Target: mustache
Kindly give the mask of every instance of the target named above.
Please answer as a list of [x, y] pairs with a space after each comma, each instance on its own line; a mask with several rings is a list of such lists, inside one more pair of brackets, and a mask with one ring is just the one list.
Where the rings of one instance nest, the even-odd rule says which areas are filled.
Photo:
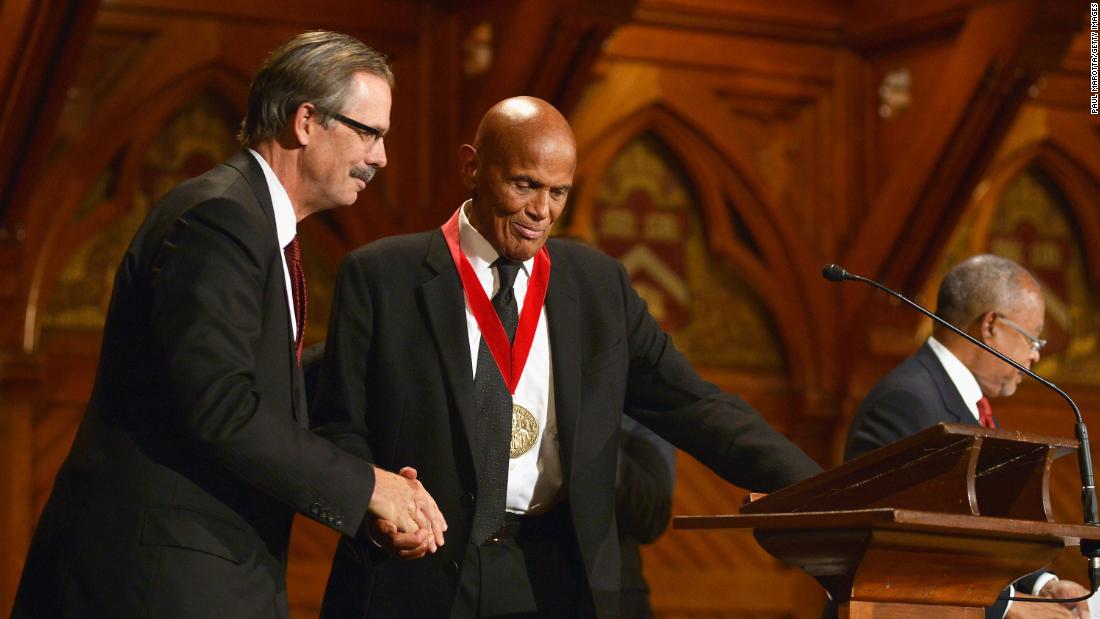
[[362, 166], [356, 167], [351, 170], [350, 175], [355, 178], [361, 180], [365, 183], [370, 183], [377, 171], [377, 166], [370, 165], [368, 166]]

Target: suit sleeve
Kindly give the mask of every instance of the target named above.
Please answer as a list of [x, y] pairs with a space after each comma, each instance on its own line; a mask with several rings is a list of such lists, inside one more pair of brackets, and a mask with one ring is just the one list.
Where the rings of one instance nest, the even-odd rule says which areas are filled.
[[[269, 225], [240, 204], [220, 198], [191, 207], [167, 233], [150, 264], [149, 282], [153, 343], [165, 362], [177, 430], [197, 443], [201, 451], [246, 482], [311, 517], [329, 515], [323, 522], [350, 536], [358, 530], [373, 492], [374, 468], [306, 430], [293, 419], [290, 399], [272, 398], [257, 384], [258, 356], [263, 346], [264, 290], [269, 278], [283, 276], [269, 266], [278, 263]], [[288, 345], [287, 381], [291, 371]]]
[[625, 412], [673, 444], [691, 454], [729, 482], [752, 491], [770, 492], [815, 475], [823, 470], [800, 449], [769, 425], [760, 414], [737, 396], [720, 392], [716, 387], [700, 378], [685, 357], [673, 346], [668, 335], [663, 332], [631, 285], [626, 271], [620, 263], [618, 267], [619, 286], [623, 293], [628, 322], [628, 340], [630, 363], [626, 388]]

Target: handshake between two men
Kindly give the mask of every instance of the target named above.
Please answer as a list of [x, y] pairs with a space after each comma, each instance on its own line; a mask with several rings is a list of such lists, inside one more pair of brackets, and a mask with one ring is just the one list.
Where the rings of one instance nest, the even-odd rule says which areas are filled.
[[417, 471], [410, 467], [403, 467], [397, 474], [375, 467], [375, 487], [361, 533], [365, 534], [389, 553], [406, 559], [419, 558], [428, 553], [433, 553], [444, 544], [444, 533], [447, 529], [447, 524], [435, 501], [417, 478]]

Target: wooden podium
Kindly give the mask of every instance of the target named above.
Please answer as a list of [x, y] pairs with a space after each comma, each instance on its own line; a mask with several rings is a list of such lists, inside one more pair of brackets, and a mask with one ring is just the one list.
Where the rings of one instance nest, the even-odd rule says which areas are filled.
[[675, 529], [752, 528], [758, 543], [772, 555], [807, 572], [825, 587], [837, 604], [840, 618], [962, 617], [983, 619], [983, 607], [992, 604], [1003, 588], [1021, 576], [1049, 565], [1065, 547], [1078, 545], [1081, 539], [1100, 540], [1100, 527], [1053, 522], [1048, 494], [1052, 460], [1076, 450], [1076, 440], [970, 426], [941, 424], [745, 505], [738, 516], [686, 516], [673, 519]]

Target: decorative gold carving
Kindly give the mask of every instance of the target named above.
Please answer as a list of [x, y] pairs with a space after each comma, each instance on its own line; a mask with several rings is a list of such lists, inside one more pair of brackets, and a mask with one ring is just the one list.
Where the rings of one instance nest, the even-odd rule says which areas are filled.
[[1042, 283], [1046, 304], [1046, 317], [1043, 338], [1050, 340], [1035, 370], [1051, 380], [1082, 384], [1100, 384], [1100, 347], [1096, 335], [1100, 330], [1100, 298], [1089, 288], [1080, 242], [1071, 223], [1069, 206], [1054, 184], [1038, 169], [1029, 169], [1020, 174], [1005, 188], [985, 228], [980, 208], [971, 208], [955, 231], [927, 292], [933, 298], [940, 279], [949, 267], [975, 253], [985, 251], [1009, 258], [1027, 267]]
[[880, 102], [878, 110], [880, 117], [887, 119], [895, 117], [909, 108], [911, 104], [911, 76], [908, 67], [903, 67], [895, 70], [888, 71], [885, 75], [878, 91]]
[[654, 137], [646, 135], [634, 139], [621, 150], [607, 170], [601, 183], [599, 201], [609, 209], [626, 204], [632, 193], [639, 191], [648, 195], [659, 208], [673, 210], [689, 209], [693, 203], [686, 189], [688, 184], [682, 181], [682, 174], [675, 172], [663, 159], [673, 157]]
[[601, 248], [624, 262], [636, 288], [662, 326], [670, 332], [678, 348], [697, 364], [756, 369], [782, 369], [783, 361], [766, 308], [751, 288], [738, 275], [716, 263], [708, 252], [703, 227], [686, 176], [681, 172], [673, 155], [653, 136], [644, 135], [629, 142], [610, 165], [599, 187], [596, 239]]
[[618, 209], [608, 208], [601, 215], [600, 227], [603, 236], [610, 238], [620, 238], [631, 239], [634, 235], [634, 231], [637, 225], [635, 216], [633, 212], [623, 209]]
[[47, 308], [42, 320], [43, 328], [74, 330], [100, 330], [104, 324], [110, 295], [113, 287], [113, 278], [125, 249], [144, 218], [144, 211], [133, 210], [109, 226], [82, 246], [70, 259], [56, 283]]
[[783, 370], [785, 363], [775, 335], [777, 331], [771, 320], [770, 314], [753, 289], [731, 269], [716, 268], [702, 240], [702, 235], [696, 225], [695, 242], [688, 243], [689, 284], [693, 297], [693, 320], [681, 331], [672, 333], [676, 346], [696, 364], [764, 370]]
[[465, 76], [470, 78], [482, 76], [490, 70], [494, 61], [494, 35], [492, 23], [483, 21], [470, 30], [462, 45], [463, 57], [463, 72]]
[[1089, 287], [1079, 240], [1067, 216], [1070, 211], [1065, 199], [1048, 178], [1037, 170], [1031, 169], [1021, 174], [1008, 186], [1000, 200], [990, 231], [990, 245], [993, 250], [1016, 260], [1031, 270], [1041, 281], [1047, 306], [1044, 337], [1050, 341], [1036, 370], [1049, 378], [1070, 382], [1100, 384], [1100, 352], [1097, 348], [1097, 332], [1100, 325], [1100, 301]]
[[[200, 95], [184, 108], [163, 127], [148, 149], [143, 161], [129, 211], [93, 236], [71, 256], [55, 285], [42, 319], [43, 328], [78, 330], [100, 330], [103, 325], [117, 267], [130, 241], [143, 220], [151, 204], [168, 190], [180, 182], [205, 171], [228, 156], [235, 148], [233, 138], [236, 118], [220, 100], [210, 95]], [[107, 202], [112, 179], [127, 175], [109, 168], [88, 191], [80, 206], [86, 216]], [[95, 218], [80, 218], [71, 225], [77, 230], [83, 221]]]

